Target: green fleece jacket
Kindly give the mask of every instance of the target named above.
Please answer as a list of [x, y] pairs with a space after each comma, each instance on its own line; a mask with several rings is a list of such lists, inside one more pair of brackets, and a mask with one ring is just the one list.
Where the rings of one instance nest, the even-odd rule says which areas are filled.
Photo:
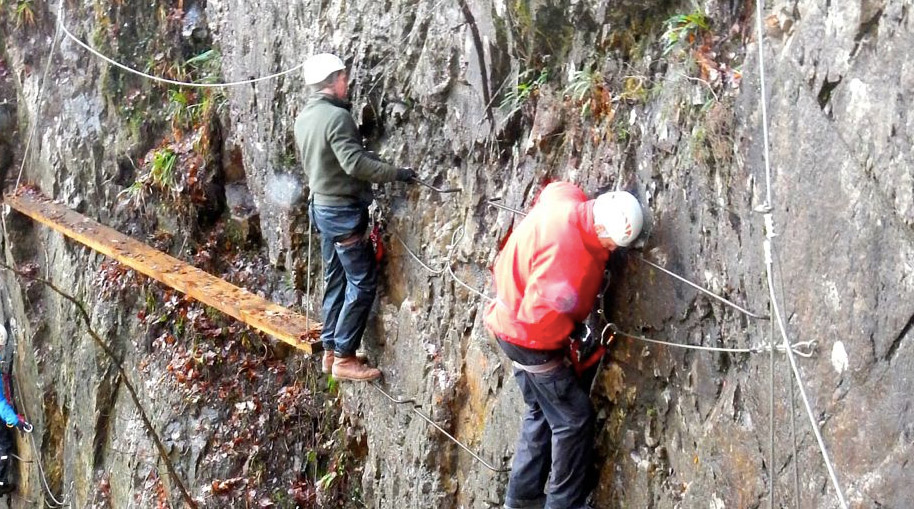
[[309, 179], [311, 195], [316, 205], [333, 206], [357, 204], [370, 204], [373, 199], [371, 182], [391, 182], [396, 180], [397, 168], [376, 158], [363, 147], [354, 121], [344, 101], [328, 95], [318, 93], [309, 100], [295, 121], [294, 134], [304, 170]]

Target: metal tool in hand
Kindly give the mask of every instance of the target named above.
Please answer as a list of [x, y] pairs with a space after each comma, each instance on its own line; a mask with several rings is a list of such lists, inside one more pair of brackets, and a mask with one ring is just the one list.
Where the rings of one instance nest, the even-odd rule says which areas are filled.
[[441, 194], [458, 193], [463, 191], [459, 188], [439, 188], [432, 185], [416, 177], [412, 177], [412, 180], [419, 184], [424, 186], [437, 192]]

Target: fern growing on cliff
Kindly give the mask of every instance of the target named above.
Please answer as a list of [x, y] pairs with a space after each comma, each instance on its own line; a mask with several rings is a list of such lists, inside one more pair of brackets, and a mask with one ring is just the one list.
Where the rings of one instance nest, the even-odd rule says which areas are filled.
[[689, 14], [674, 15], [665, 21], [667, 27], [666, 31], [662, 34], [661, 39], [664, 43], [664, 48], [663, 55], [669, 54], [679, 43], [684, 41], [688, 43], [693, 42], [699, 33], [710, 29], [710, 24], [706, 15], [700, 11], [696, 10]]

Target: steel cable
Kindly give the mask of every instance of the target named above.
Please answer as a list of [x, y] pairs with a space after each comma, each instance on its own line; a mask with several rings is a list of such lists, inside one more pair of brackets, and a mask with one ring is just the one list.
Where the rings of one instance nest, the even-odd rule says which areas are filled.
[[798, 368], [786, 329], [782, 319], [774, 287], [774, 281], [771, 239], [775, 236], [773, 215], [770, 213], [773, 208], [767, 108], [767, 96], [765, 82], [764, 55], [764, 35], [762, 27], [762, 0], [756, 0], [756, 23], [758, 42], [758, 59], [760, 86], [760, 103], [762, 118], [764, 164], [766, 176], [766, 202], [762, 208], [765, 215], [765, 223], [766, 237], [763, 244], [766, 267], [767, 279], [772, 310], [782, 337], [785, 350], [805, 407], [824, 462], [839, 502], [843, 509], [847, 509], [847, 504], [822, 436], [815, 416], [806, 394], [804, 383]]
[[789, 346], [789, 338], [779, 308], [774, 290], [773, 274], [771, 258], [771, 248], [770, 239], [765, 238], [765, 250], [769, 293], [775, 318], [784, 344], [787, 348], [788, 359], [799, 389], [801, 398], [804, 404], [812, 428], [830, 478], [842, 508], [847, 509], [847, 504], [822, 436], [814, 413], [808, 398], [802, 378], [793, 351]]
[[387, 398], [391, 402], [398, 405], [405, 404], [411, 404], [411, 410], [423, 420], [436, 429], [450, 440], [469, 454], [478, 462], [490, 470], [496, 473], [505, 473], [510, 472], [511, 468], [499, 468], [492, 465], [434, 421], [428, 416], [420, 411], [421, 407], [415, 399], [409, 398], [397, 399], [380, 387], [379, 383], [373, 381], [370, 385]]
[[[49, 498], [53, 501], [53, 505], [46, 501], [46, 504], [50, 507], [63, 507], [71, 504], [67, 500], [68, 496], [63, 496], [63, 501], [58, 501], [50, 488], [41, 461], [37, 460], [35, 462], [38, 467], [41, 481]], [[29, 436], [31, 447], [36, 458], [40, 458], [39, 451], [35, 442], [33, 434], [29, 433]]]
[[394, 237], [402, 246], [411, 257], [425, 269], [434, 275], [439, 275], [443, 273], [445, 269], [435, 269], [426, 263], [413, 251], [409, 247], [406, 243], [396, 232], [391, 232]]
[[[769, 465], [768, 469], [769, 477], [769, 508], [774, 509], [775, 490], [774, 483], [776, 469], [775, 466], [775, 426], [776, 422], [775, 415], [775, 361], [774, 348], [770, 348], [769, 363], [769, 427]], [[774, 346], [774, 322], [769, 320], [769, 334], [768, 336], [769, 346]], [[769, 309], [771, 308], [769, 302]]]
[[146, 73], [130, 67], [115, 60], [101, 53], [87, 44], [83, 42], [68, 30], [63, 21], [63, 12], [62, 7], [58, 15], [58, 25], [67, 37], [78, 45], [104, 61], [116, 67], [125, 71], [153, 81], [180, 86], [200, 88], [221, 88], [251, 84], [276, 78], [295, 72], [302, 68], [306, 64], [303, 62], [287, 70], [256, 78], [229, 82], [215, 83], [205, 83], [185, 82], [164, 78]]
[[[620, 329], [613, 323], [607, 323], [601, 334], [601, 338], [605, 340], [607, 330], [611, 330], [615, 333], [625, 337], [651, 343], [679, 348], [707, 351], [730, 353], [749, 353], [754, 354], [777, 350], [778, 351], [783, 351], [783, 345], [765, 345], [749, 348], [712, 347], [708, 346], [669, 342], [646, 337], [642, 335], [633, 334]], [[792, 345], [790, 349], [796, 355], [806, 358], [810, 358], [813, 354], [814, 342], [799, 342]], [[802, 350], [802, 348], [809, 348], [809, 351]]]
[[[35, 119], [33, 123], [30, 127], [21, 161], [15, 189], [19, 188], [24, 168], [31, 146], [31, 142], [35, 133], [40, 115], [43, 95], [49, 71], [50, 66], [59, 37], [61, 23], [58, 23], [52, 42], [43, 74], [42, 79], [39, 85], [38, 94], [36, 98], [36, 110]], [[58, 21], [61, 15], [63, 7], [63, 0], [59, 0], [58, 5]]]
[[767, 320], [771, 317], [752, 312], [725, 298], [692, 282], [685, 278], [639, 255], [635, 255], [634, 257], [650, 266], [655, 268], [676, 279], [725, 304], [735, 309], [752, 318], [763, 320]]
[[456, 251], [457, 244], [462, 240], [464, 233], [463, 226], [457, 228], [452, 236], [451, 243], [451, 247], [447, 258], [447, 262], [445, 268], [448, 273], [453, 279], [457, 283], [472, 293], [489, 302], [494, 301], [495, 299], [482, 293], [478, 290], [472, 287], [460, 279], [453, 271], [451, 265], [453, 256]]

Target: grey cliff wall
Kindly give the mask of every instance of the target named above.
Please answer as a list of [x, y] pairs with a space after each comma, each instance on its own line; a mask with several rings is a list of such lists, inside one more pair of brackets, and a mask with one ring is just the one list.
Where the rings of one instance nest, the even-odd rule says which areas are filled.
[[[406, 245], [435, 270], [449, 265], [459, 280], [486, 294], [498, 244], [521, 218], [487, 204], [491, 198], [523, 210], [548, 180], [571, 180], [593, 195], [606, 188], [632, 189], [651, 210], [647, 237], [640, 251], [614, 255], [606, 316], [622, 330], [675, 343], [751, 348], [769, 342], [770, 325], [714, 301], [638, 260], [643, 256], [763, 315], [769, 314], [762, 213], [766, 192], [754, 3], [716, 0], [697, 4], [712, 24], [666, 50], [668, 18], [696, 10], [690, 2], [654, 0], [649, 2], [432, 0], [417, 2], [300, 2], [219, 0], [184, 3], [175, 37], [190, 51], [205, 40], [221, 53], [219, 72], [225, 81], [243, 80], [292, 68], [313, 52], [331, 51], [344, 56], [351, 69], [353, 110], [371, 148], [396, 164], [413, 166], [431, 184], [463, 188], [452, 196], [395, 183], [378, 191], [377, 208], [387, 223], [388, 252], [377, 313], [365, 342], [394, 396], [413, 397], [434, 420], [496, 466], [509, 465], [523, 406], [509, 366], [481, 325], [485, 301], [446, 273], [428, 271], [407, 253]], [[796, 0], [766, 3], [764, 60], [767, 78], [776, 287], [787, 329], [795, 341], [816, 340], [814, 355], [797, 363], [844, 493], [852, 507], [907, 507], [910, 503], [912, 428], [914, 225], [912, 10], [911, 0]], [[802, 507], [839, 507], [798, 393], [784, 352], [776, 353], [773, 374], [768, 353], [734, 354], [681, 350], [618, 337], [592, 391], [599, 418], [597, 507], [767, 507], [772, 475], [776, 505], [793, 504], [797, 468]], [[308, 433], [290, 434], [289, 416], [275, 409], [259, 422], [248, 407], [276, 408], [279, 389], [322, 386], [304, 381], [316, 365], [291, 352], [271, 352], [271, 376], [251, 376], [227, 398], [173, 378], [175, 357], [136, 312], [144, 307], [144, 294], [98, 292], [102, 258], [5, 209], [4, 263], [34, 269], [86, 302], [96, 330], [122, 355], [130, 376], [190, 491], [208, 506], [227, 504], [211, 481], [263, 473], [257, 493], [284, 507], [294, 503], [282, 496], [293, 472], [307, 467]], [[138, 161], [170, 127], [156, 113], [131, 121], [127, 97], [152, 110], [161, 91], [106, 66], [67, 39], [58, 43], [38, 114], [39, 86], [59, 11], [41, 2], [37, 25], [21, 28], [7, 8], [2, 46], [0, 163], [11, 189], [30, 126], [37, 126], [23, 179], [92, 218], [154, 242], [152, 223], [172, 232], [166, 248], [177, 254], [197, 230], [161, 211], [141, 215], [120, 207], [118, 196], [132, 181], [129, 161]], [[154, 506], [156, 484], [175, 505], [180, 500], [138, 419], [120, 376], [86, 335], [73, 307], [47, 289], [2, 271], [0, 318], [16, 322], [20, 391], [55, 493], [68, 493], [76, 506]], [[298, 72], [226, 90], [213, 139], [212, 182], [251, 193], [248, 218], [261, 232], [266, 256], [257, 269], [268, 277], [243, 281], [283, 304], [319, 307], [319, 291], [304, 292], [305, 280], [319, 281], [320, 263], [307, 264], [308, 229], [301, 202], [307, 191], [292, 139], [292, 122], [308, 95]], [[351, 479], [366, 507], [497, 507], [502, 501], [507, 476], [489, 471], [404, 407], [395, 405], [368, 386], [346, 385], [341, 389], [343, 442], [358, 452]], [[139, 68], [162, 16], [152, 7], [65, 4], [69, 29]], [[33, 468], [21, 488], [30, 500], [44, 496]], [[245, 454], [224, 447], [245, 428], [259, 430], [244, 440]], [[212, 348], [227, 360], [244, 354], [240, 343]], [[228, 385], [215, 371], [205, 371], [209, 388]], [[777, 460], [768, 464], [772, 432]], [[119, 30], [97, 30], [105, 18]]]

